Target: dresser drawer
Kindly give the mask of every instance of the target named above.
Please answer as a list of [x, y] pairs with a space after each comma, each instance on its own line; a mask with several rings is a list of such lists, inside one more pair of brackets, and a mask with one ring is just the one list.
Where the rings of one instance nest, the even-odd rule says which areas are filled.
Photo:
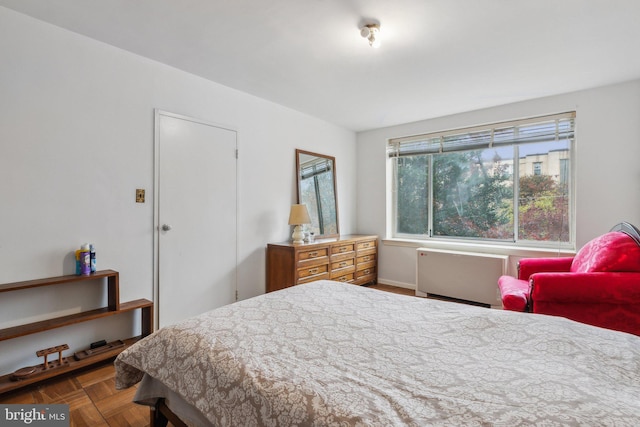
[[344, 274], [340, 274], [336, 276], [331, 278], [331, 280], [332, 280], [345, 283], [350, 283], [354, 281], [355, 277], [355, 272], [349, 272], [351, 273]]
[[331, 248], [331, 255], [334, 256], [342, 254], [346, 254], [355, 252], [355, 245], [354, 241], [349, 243], [337, 244], [332, 245]]
[[298, 282], [308, 279], [315, 280], [319, 280], [319, 276], [327, 276], [323, 278], [329, 279], [329, 264], [319, 264], [311, 266], [306, 266], [302, 268], [298, 268], [297, 272]]
[[308, 250], [302, 250], [298, 252], [298, 262], [310, 261], [325, 258], [329, 256], [329, 247], [319, 247], [321, 248], [316, 248]]
[[359, 256], [355, 259], [358, 265], [367, 264], [373, 263], [374, 266], [376, 262], [376, 253], [374, 252], [372, 253]]
[[[376, 261], [374, 257], [372, 260], [359, 262], [356, 264], [357, 268], [357, 270], [362, 270], [370, 268], [375, 268], [376, 266]], [[361, 258], [366, 258], [366, 256]]]
[[336, 262], [332, 262], [331, 265], [331, 270], [333, 271], [347, 268], [352, 267], [354, 267], [355, 263], [355, 262], [354, 258], [345, 258], [347, 259], [340, 260]]
[[377, 241], [375, 240], [369, 240], [367, 241], [358, 242], [357, 245], [357, 250], [360, 252], [366, 250], [371, 249], [375, 251], [377, 245]]
[[356, 279], [369, 280], [375, 280], [376, 278], [376, 268], [374, 267], [370, 267], [362, 269], [357, 268], [355, 277]]
[[350, 275], [350, 280], [352, 280], [355, 275], [355, 268], [356, 267], [352, 266], [347, 268], [336, 270], [330, 272], [330, 280], [334, 280], [341, 281], [340, 279], [344, 276]]

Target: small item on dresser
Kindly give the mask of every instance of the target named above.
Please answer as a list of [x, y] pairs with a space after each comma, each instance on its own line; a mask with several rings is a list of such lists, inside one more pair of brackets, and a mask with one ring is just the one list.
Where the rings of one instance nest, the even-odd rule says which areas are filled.
[[310, 232], [308, 238], [308, 242], [314, 242], [315, 238], [314, 232]]
[[93, 244], [89, 244], [90, 250], [90, 269], [91, 273], [95, 273], [97, 270], [97, 263], [96, 258], [95, 245]]
[[90, 275], [91, 271], [90, 248], [89, 244], [86, 243], [81, 246], [80, 253], [80, 263], [81, 275]]

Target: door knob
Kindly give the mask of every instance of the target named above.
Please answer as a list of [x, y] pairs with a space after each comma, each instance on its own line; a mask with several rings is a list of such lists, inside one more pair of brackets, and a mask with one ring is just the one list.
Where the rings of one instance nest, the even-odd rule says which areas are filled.
[[169, 231], [173, 228], [168, 224], [163, 224], [161, 228], [164, 231]]

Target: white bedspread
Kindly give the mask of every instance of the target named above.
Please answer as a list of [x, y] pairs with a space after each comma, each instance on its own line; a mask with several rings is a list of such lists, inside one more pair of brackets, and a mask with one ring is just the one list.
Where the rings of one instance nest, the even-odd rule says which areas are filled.
[[561, 318], [496, 310], [404, 296], [328, 281], [319, 281], [278, 291], [226, 306], [162, 329], [121, 353], [116, 362], [117, 388], [128, 387], [141, 380], [144, 372], [167, 385], [216, 425], [225, 426], [331, 426], [441, 426], [594, 425], [640, 426], [640, 337], [581, 324]]

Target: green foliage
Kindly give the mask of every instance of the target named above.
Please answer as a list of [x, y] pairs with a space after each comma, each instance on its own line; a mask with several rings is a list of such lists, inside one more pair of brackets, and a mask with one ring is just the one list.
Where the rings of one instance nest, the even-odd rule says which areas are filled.
[[429, 159], [427, 155], [420, 155], [418, 156], [409, 156], [403, 157], [397, 160], [397, 191], [396, 195], [397, 199], [397, 231], [400, 233], [423, 235], [427, 234], [428, 218], [428, 161]]
[[569, 207], [568, 189], [566, 185], [557, 183], [551, 176], [543, 175], [520, 177], [519, 220], [519, 236], [520, 240], [544, 241], [560, 241], [565, 242], [569, 241], [568, 211]]
[[[513, 239], [512, 216], [505, 207], [505, 201], [513, 198], [513, 188], [510, 175], [507, 171], [507, 167], [501, 163], [499, 158], [494, 158], [493, 162], [487, 162], [482, 159], [483, 149], [441, 155], [434, 157], [434, 234], [442, 236], [471, 237], [502, 239]], [[487, 170], [487, 164], [492, 166]]]
[[[519, 177], [519, 198], [517, 210], [514, 209], [513, 178], [508, 167], [497, 154], [489, 161], [485, 156], [487, 149], [433, 155], [433, 234], [437, 236], [537, 241], [554, 240], [568, 241], [568, 201], [567, 186], [559, 184], [550, 176], [541, 175]], [[397, 161], [397, 233], [423, 235], [428, 234], [429, 196], [428, 185], [430, 154], [401, 157]], [[518, 212], [519, 229], [518, 236], [514, 236], [514, 211]]]

